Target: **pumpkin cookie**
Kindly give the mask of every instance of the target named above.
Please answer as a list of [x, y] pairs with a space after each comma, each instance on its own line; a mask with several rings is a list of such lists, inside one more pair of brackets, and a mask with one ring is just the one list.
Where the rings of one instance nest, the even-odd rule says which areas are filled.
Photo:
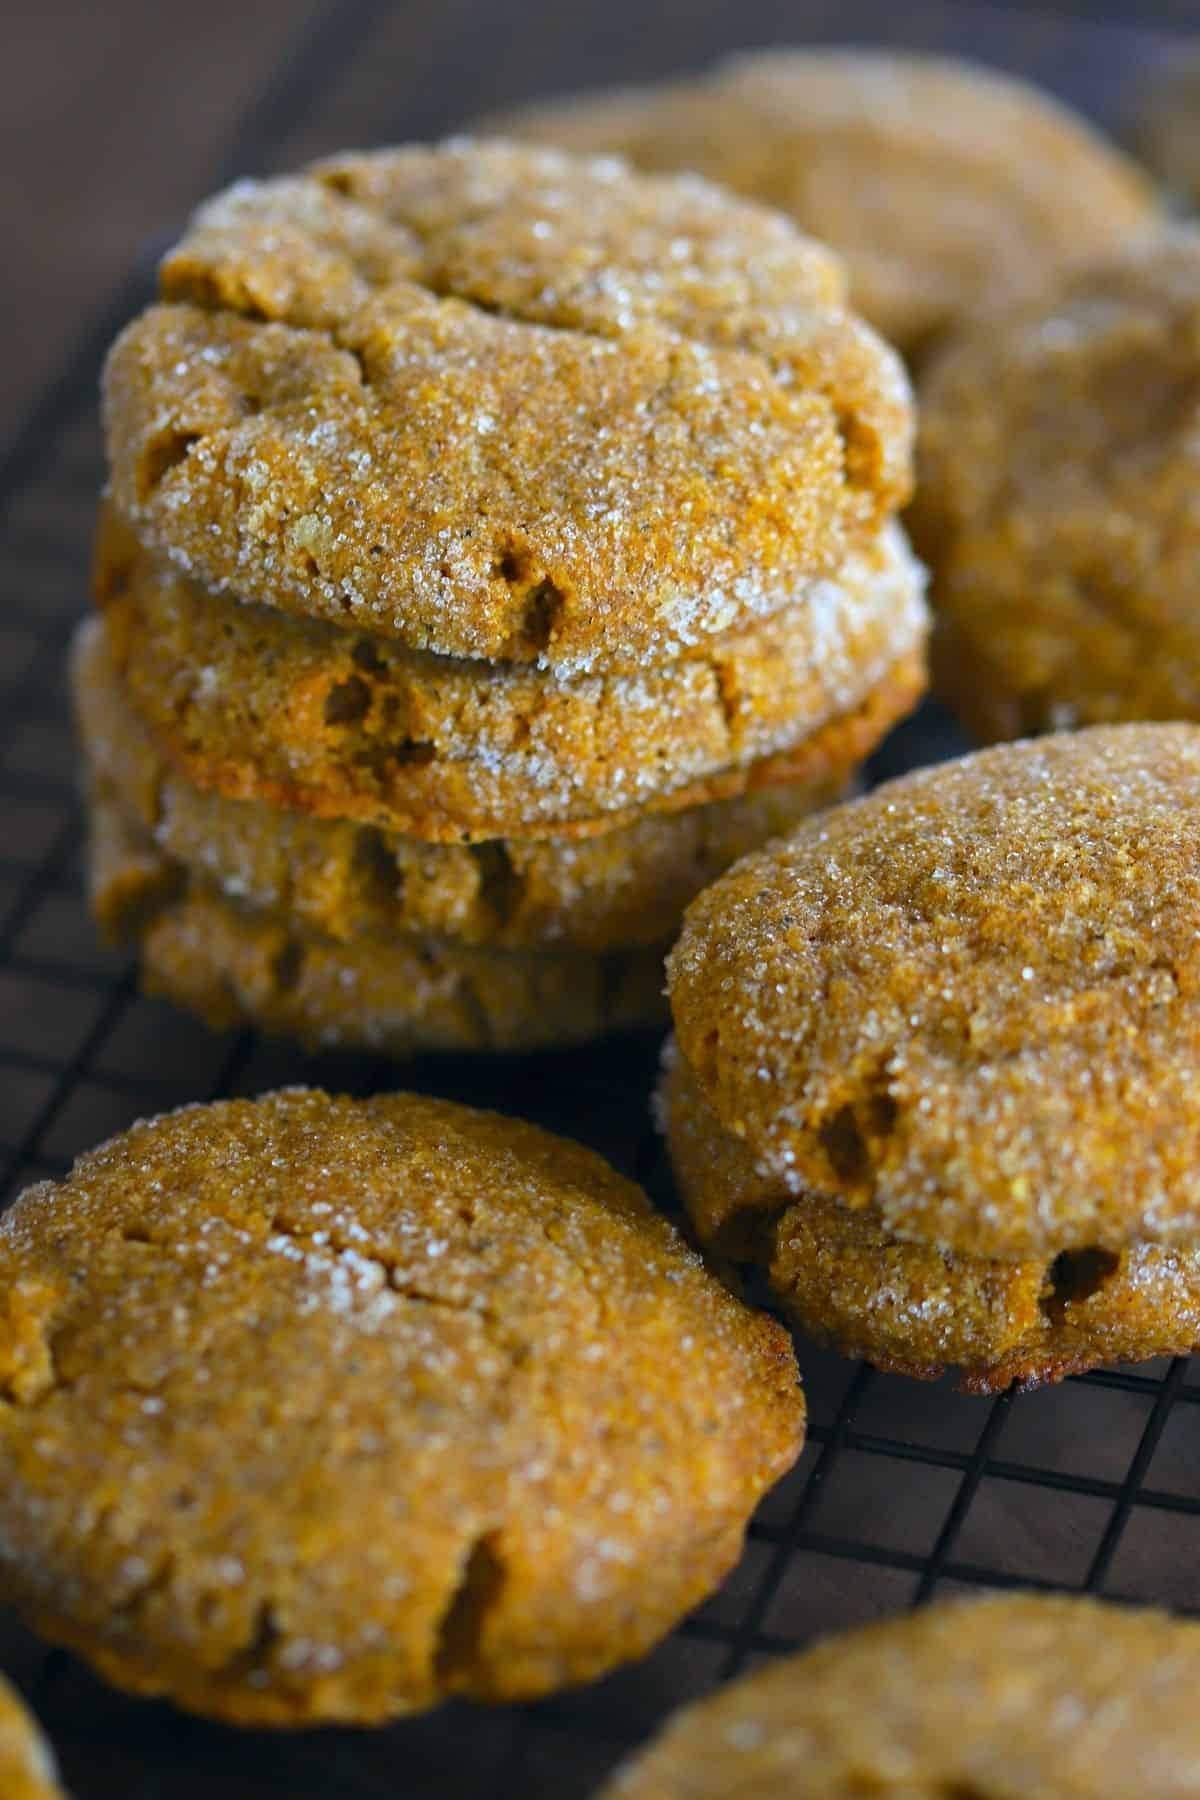
[[667, 971], [680, 1048], [710, 1109], [785, 1194], [818, 1194], [874, 1213], [892, 1235], [978, 1257], [1050, 1259], [1061, 1251], [1120, 1251], [1137, 1242], [1193, 1248], [1200, 1231], [1200, 729], [1189, 725], [1125, 725], [1004, 747], [909, 775], [799, 827], [790, 838], [749, 856], [692, 903]]
[[1137, 251], [1071, 275], [1042, 299], [1005, 310], [954, 342], [928, 371], [923, 390], [920, 496], [913, 515], [920, 546], [932, 566], [939, 622], [935, 677], [942, 692], [976, 734], [995, 739], [1063, 725], [1143, 718], [1200, 718], [1200, 616], [1196, 588], [1200, 525], [1195, 505], [1195, 443], [1200, 411], [1200, 232], [1182, 227], [1163, 232]]
[[1156, 1610], [1125, 1608], [1078, 1596], [1021, 1593], [938, 1605], [856, 1630], [794, 1657], [774, 1661], [683, 1711], [604, 1790], [605, 1800], [813, 1800], [855, 1800], [864, 1795], [910, 1800], [1037, 1795], [1046, 1800], [1182, 1800], [1200, 1793], [1200, 1726], [1193, 1694], [1200, 1675], [1200, 1626]]
[[594, 954], [570, 949], [510, 951], [478, 947], [415, 932], [338, 941], [303, 926], [292, 913], [265, 911], [229, 898], [162, 853], [97, 784], [91, 795], [90, 892], [92, 911], [106, 937], [136, 944], [144, 989], [196, 1012], [216, 1031], [251, 1025], [321, 1048], [358, 1048], [399, 1057], [426, 1050], [524, 1050], [586, 1042], [612, 1031], [664, 1023], [663, 960], [666, 944]]
[[208, 204], [160, 269], [161, 302], [138, 317], [112, 347], [105, 375], [105, 424], [114, 498], [142, 538], [199, 580], [249, 600], [351, 626], [445, 655], [536, 661], [564, 672], [656, 664], [792, 602], [803, 580], [833, 573], [910, 493], [911, 396], [896, 356], [844, 307], [840, 264], [783, 219], [694, 180], [638, 178], [616, 160], [578, 161], [547, 150], [460, 142], [331, 159], [294, 178], [237, 185]]
[[294, 1088], [258, 1099], [197, 1106], [142, 1124], [81, 1159], [65, 1182], [31, 1187], [0, 1221], [0, 1569], [34, 1628], [81, 1653], [117, 1684], [237, 1723], [378, 1722], [458, 1694], [498, 1702], [590, 1678], [645, 1651], [733, 1565], [756, 1500], [796, 1457], [804, 1413], [787, 1334], [729, 1297], [638, 1190], [592, 1153], [518, 1121], [405, 1094], [359, 1102]]
[[618, 151], [643, 170], [694, 170], [752, 198], [780, 208], [848, 258], [853, 305], [909, 356], [951, 325], [971, 318], [999, 289], [1035, 289], [1056, 267], [1110, 250], [1155, 217], [1152, 185], [1136, 166], [1051, 95], [980, 65], [940, 57], [847, 49], [770, 50], [733, 58], [702, 78], [662, 87], [583, 96], [505, 116], [494, 123], [514, 137], [553, 143], [577, 152]]
[[1129, 1244], [1119, 1251], [1088, 1249], [1021, 1261], [975, 1258], [896, 1238], [873, 1207], [852, 1211], [835, 1199], [790, 1191], [780, 1180], [759, 1172], [749, 1147], [718, 1123], [681, 1058], [670, 1058], [660, 1103], [677, 1184], [700, 1241], [725, 1260], [761, 1267], [783, 1311], [806, 1335], [888, 1371], [931, 1380], [954, 1368], [966, 1390], [994, 1394], [1015, 1383], [1026, 1390], [1100, 1365], [1190, 1353], [1200, 1342], [1200, 1247]]
[[397, 643], [210, 594], [139, 550], [123, 524], [109, 515], [101, 527], [96, 584], [120, 678], [163, 752], [199, 787], [438, 840], [588, 835], [630, 822], [647, 812], [677, 810], [771, 783], [843, 780], [921, 693], [926, 622], [922, 575], [897, 524], [854, 553], [836, 581], [814, 584], [796, 604], [675, 664], [624, 675], [564, 677], [519, 664], [497, 667], [428, 655]]
[[686, 903], [739, 857], [840, 797], [841, 782], [774, 788], [682, 812], [650, 816], [608, 834], [574, 842], [499, 839], [474, 845], [433, 844], [353, 823], [282, 811], [257, 802], [227, 800], [176, 775], [137, 719], [113, 667], [102, 621], [90, 619], [79, 628], [71, 655], [75, 705], [85, 757], [125, 815], [151, 837], [163, 856], [259, 911], [287, 913], [302, 927], [340, 941], [375, 935], [417, 934], [503, 949], [570, 948], [592, 951], [665, 943], [676, 933]]
[[52, 1756], [35, 1723], [13, 1689], [0, 1676], [0, 1794], [7, 1800], [63, 1800]]

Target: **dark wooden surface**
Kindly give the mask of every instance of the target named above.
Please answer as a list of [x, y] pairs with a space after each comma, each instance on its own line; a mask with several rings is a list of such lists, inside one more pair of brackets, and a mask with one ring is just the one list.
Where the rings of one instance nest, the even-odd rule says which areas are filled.
[[[182, 7], [146, 0], [48, 4], [0, 12], [0, 196], [8, 264], [0, 298], [0, 1189], [10, 1193], [141, 1114], [189, 1099], [305, 1078], [364, 1090], [401, 1081], [533, 1116], [594, 1143], [671, 1203], [645, 1110], [657, 1049], [653, 1043], [507, 1063], [432, 1062], [399, 1072], [366, 1062], [329, 1064], [244, 1036], [217, 1038], [170, 1009], [140, 1000], [124, 960], [96, 948], [82, 903], [74, 763], [61, 683], [64, 641], [84, 602], [88, 528], [101, 473], [94, 407], [95, 373], [104, 342], [145, 291], [148, 250], [217, 182], [338, 147], [441, 132], [478, 112], [541, 91], [665, 73], [742, 44], [855, 39], [957, 49], [1034, 76], [1115, 127], [1126, 117], [1140, 83], [1200, 14], [1194, 0], [1139, 5], [1066, 0], [1055, 10], [960, 3], [597, 0], [583, 7], [552, 0], [482, 8], [477, 0], [390, 7], [373, 0]], [[741, 1565], [723, 1591], [651, 1658], [592, 1689], [527, 1709], [485, 1713], [459, 1707], [380, 1733], [282, 1737], [231, 1733], [111, 1694], [70, 1657], [50, 1654], [0, 1611], [0, 1666], [31, 1693], [80, 1800], [190, 1800], [213, 1795], [539, 1797], [582, 1800], [620, 1751], [644, 1737], [670, 1707], [761, 1657], [934, 1593], [1022, 1580], [1200, 1608], [1200, 1390], [1184, 1366], [1107, 1372], [1020, 1400], [983, 1401], [869, 1372], [801, 1346], [813, 1430], [800, 1467], [762, 1507]], [[930, 713], [886, 748], [879, 766], [889, 770], [954, 748], [944, 722]]]

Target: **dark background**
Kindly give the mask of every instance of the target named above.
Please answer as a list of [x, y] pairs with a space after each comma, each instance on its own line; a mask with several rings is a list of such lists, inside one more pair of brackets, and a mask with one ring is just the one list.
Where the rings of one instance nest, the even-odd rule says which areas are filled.
[[[525, 0], [389, 5], [382, 0], [75, 0], [0, 0], [0, 989], [0, 1204], [34, 1178], [61, 1175], [78, 1152], [145, 1114], [187, 1101], [303, 1080], [339, 1087], [419, 1086], [531, 1116], [590, 1142], [670, 1199], [646, 1110], [658, 1046], [650, 1039], [538, 1059], [430, 1059], [403, 1067], [315, 1058], [242, 1032], [217, 1036], [172, 1008], [139, 996], [129, 957], [97, 945], [85, 907], [76, 765], [62, 677], [67, 636], [86, 604], [88, 539], [103, 472], [94, 402], [99, 360], [110, 337], [147, 295], [154, 252], [198, 199], [236, 174], [288, 166], [322, 151], [432, 134], [539, 92], [665, 74], [736, 47], [808, 40], [898, 43], [968, 53], [1037, 79], [1121, 133], [1158, 68], [1200, 30], [1200, 0], [1062, 0], [1048, 7], [955, 0], [812, 0]], [[518, 1710], [451, 1709], [380, 1732], [275, 1736], [227, 1731], [108, 1691], [74, 1658], [48, 1651], [0, 1607], [0, 1669], [20, 1682], [47, 1727], [76, 1800], [328, 1800], [584, 1800], [616, 1758], [681, 1702], [769, 1656], [924, 1599], [994, 1586], [1068, 1587], [1200, 1613], [1200, 1388], [1186, 1361], [1096, 1372], [1035, 1395], [985, 1400], [875, 1372], [800, 1345], [811, 1430], [801, 1463], [759, 1509], [740, 1565], [723, 1588], [650, 1657], [591, 1688]], [[945, 752], [952, 742], [931, 715], [891, 741], [885, 767]]]

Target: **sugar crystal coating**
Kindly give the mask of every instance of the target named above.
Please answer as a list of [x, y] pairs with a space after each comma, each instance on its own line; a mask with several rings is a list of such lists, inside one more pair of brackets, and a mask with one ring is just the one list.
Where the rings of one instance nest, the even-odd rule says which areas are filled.
[[620, 162], [459, 141], [329, 160], [294, 178], [238, 185], [209, 203], [161, 267], [161, 302], [137, 318], [112, 347], [105, 376], [105, 420], [114, 496], [143, 538], [199, 579], [246, 599], [359, 626], [444, 654], [538, 661], [567, 670], [641, 666], [790, 602], [800, 581], [831, 573], [909, 494], [911, 399], [896, 356], [844, 307], [840, 264], [783, 219], [694, 180], [637, 178]]
[[513, 1699], [584, 1679], [646, 1649], [731, 1566], [755, 1500], [798, 1453], [803, 1411], [787, 1334], [731, 1299], [638, 1191], [591, 1152], [517, 1121], [407, 1094], [355, 1101], [294, 1088], [258, 1099], [189, 1107], [136, 1127], [80, 1159], [65, 1182], [30, 1188], [0, 1220], [0, 1561], [6, 1590], [42, 1633], [82, 1652], [115, 1682], [238, 1722], [376, 1721], [458, 1693]]
[[700, 1242], [723, 1258], [762, 1268], [781, 1309], [805, 1335], [892, 1372], [931, 1380], [954, 1368], [964, 1389], [999, 1393], [1015, 1383], [1025, 1390], [1101, 1365], [1189, 1353], [1200, 1341], [1200, 1246], [1132, 1243], [1113, 1253], [1092, 1249], [1013, 1261], [975, 1257], [897, 1238], [872, 1208], [850, 1209], [835, 1198], [796, 1192], [758, 1168], [748, 1146], [718, 1124], [681, 1057], [673, 1057], [659, 1097], [677, 1184]]
[[844, 775], [914, 702], [923, 687], [926, 617], [922, 572], [897, 524], [855, 552], [836, 579], [817, 583], [792, 608], [721, 637], [680, 662], [633, 673], [568, 677], [522, 664], [490, 665], [436, 656], [264, 607], [232, 605], [158, 564], [133, 541], [124, 522], [107, 513], [97, 543], [97, 585], [115, 661], [132, 700], [167, 755], [199, 786], [333, 817], [353, 818], [439, 841], [600, 833], [652, 810], [673, 810], [759, 785], [771, 758], [780, 761], [776, 781]]
[[494, 839], [474, 844], [439, 844], [344, 820], [319, 818], [203, 790], [175, 773], [139, 720], [113, 666], [103, 619], [90, 618], [78, 630], [72, 652], [72, 681], [79, 734], [92, 779], [165, 860], [208, 882], [226, 898], [263, 912], [286, 913], [301, 927], [339, 941], [412, 932], [505, 949], [576, 948], [591, 951], [664, 943], [674, 935], [687, 902], [739, 857], [842, 795], [838, 777], [756, 792], [675, 813], [646, 815], [626, 827], [581, 840]]
[[904, 777], [800, 827], [789, 839], [746, 858], [691, 905], [668, 971], [679, 1044], [714, 1114], [784, 1186], [874, 1207], [894, 1234], [980, 1256], [1015, 1258], [1135, 1242], [1192, 1243], [1200, 1226], [1200, 731], [1184, 725], [1105, 727], [996, 749]]

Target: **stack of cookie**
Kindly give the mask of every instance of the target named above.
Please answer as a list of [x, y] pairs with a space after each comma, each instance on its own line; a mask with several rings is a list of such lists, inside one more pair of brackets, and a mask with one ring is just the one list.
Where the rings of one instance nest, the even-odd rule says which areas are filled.
[[811, 1334], [884, 1367], [929, 1377], [957, 1365], [967, 1386], [984, 1392], [1052, 1380], [1098, 1364], [1189, 1352], [1200, 1339], [1200, 727], [1129, 724], [1008, 745], [894, 781], [748, 858], [693, 903], [668, 968], [678, 1043], [661, 1096], [676, 1174], [700, 1238], [726, 1256], [760, 1266], [790, 1316]]
[[249, 1020], [315, 1041], [407, 1049], [567, 1043], [659, 1015], [662, 955], [688, 899], [730, 861], [829, 798], [922, 689], [926, 621], [920, 572], [893, 517], [910, 489], [911, 396], [896, 356], [846, 308], [841, 264], [785, 220], [693, 179], [636, 178], [619, 162], [465, 142], [330, 160], [292, 179], [240, 184], [205, 207], [161, 268], [160, 297], [113, 346], [105, 377], [105, 420], [112, 479], [96, 557], [101, 617], [78, 640], [75, 688], [94, 788], [94, 902], [104, 925], [136, 934], [148, 983], [223, 1025]]

